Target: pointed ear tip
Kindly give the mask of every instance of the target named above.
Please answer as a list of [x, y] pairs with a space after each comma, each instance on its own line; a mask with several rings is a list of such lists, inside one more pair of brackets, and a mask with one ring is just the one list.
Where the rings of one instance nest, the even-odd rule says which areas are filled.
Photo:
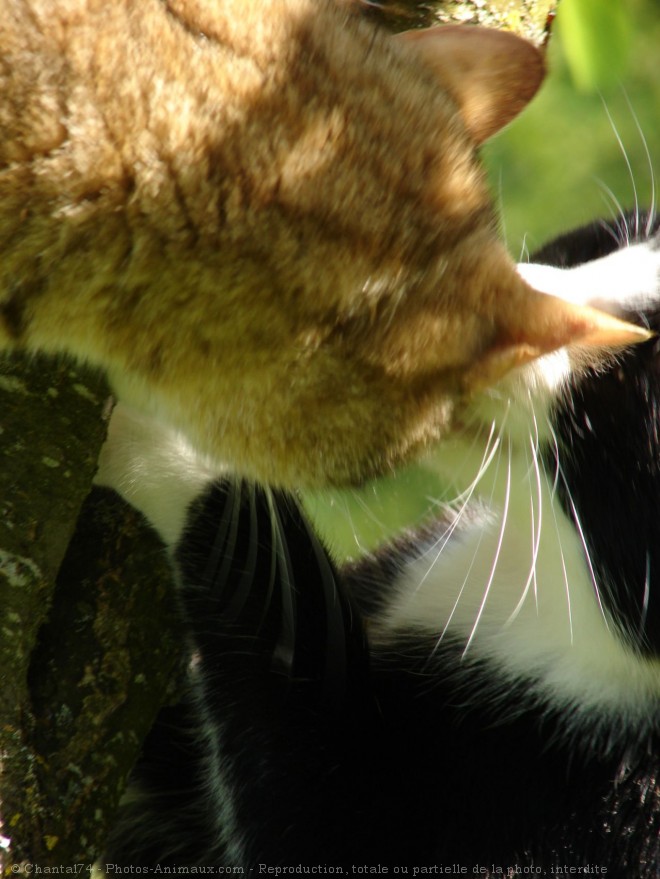
[[500, 331], [498, 337], [501, 345], [505, 347], [514, 344], [527, 346], [542, 355], [566, 347], [589, 349], [616, 350], [645, 342], [657, 336], [654, 331], [622, 319], [593, 306], [579, 304], [537, 290], [521, 278], [520, 296], [512, 298], [510, 309], [501, 309], [498, 316]]
[[546, 301], [552, 301], [551, 307], [556, 317], [556, 322], [552, 319], [548, 325], [565, 326], [563, 345], [587, 348], [614, 349], [626, 347], [647, 341], [656, 335], [653, 331], [617, 317], [598, 308], [570, 303], [550, 296]]
[[605, 319], [599, 318], [586, 333], [575, 340], [575, 344], [581, 347], [616, 348], [622, 348], [648, 341], [657, 335], [654, 331], [614, 318], [609, 315], [605, 315]]

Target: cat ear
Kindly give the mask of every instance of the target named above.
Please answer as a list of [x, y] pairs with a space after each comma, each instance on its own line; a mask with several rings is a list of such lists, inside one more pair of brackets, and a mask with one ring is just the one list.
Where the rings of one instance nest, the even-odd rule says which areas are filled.
[[396, 35], [395, 39], [417, 53], [439, 78], [443, 86], [457, 102], [467, 129], [477, 143], [482, 143], [510, 122], [527, 104], [538, 90], [545, 76], [544, 54], [530, 42], [510, 32], [468, 25], [448, 25], [426, 29], [409, 31]]
[[512, 370], [560, 348], [567, 347], [583, 351], [587, 362], [593, 360], [598, 361], [603, 352], [609, 352], [646, 341], [655, 335], [650, 331], [593, 308], [574, 304], [549, 294], [541, 293], [526, 285], [526, 291], [509, 312], [502, 315], [494, 342], [476, 361], [464, 377], [464, 389], [471, 394], [495, 384]]

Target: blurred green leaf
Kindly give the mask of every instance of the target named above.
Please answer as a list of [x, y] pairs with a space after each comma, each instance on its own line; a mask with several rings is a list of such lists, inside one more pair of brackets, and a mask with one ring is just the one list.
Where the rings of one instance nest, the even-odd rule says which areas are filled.
[[626, 8], [623, 0], [562, 0], [557, 19], [558, 28], [571, 74], [576, 86], [583, 91], [592, 92], [609, 85], [624, 76], [632, 45], [632, 22], [630, 12]]

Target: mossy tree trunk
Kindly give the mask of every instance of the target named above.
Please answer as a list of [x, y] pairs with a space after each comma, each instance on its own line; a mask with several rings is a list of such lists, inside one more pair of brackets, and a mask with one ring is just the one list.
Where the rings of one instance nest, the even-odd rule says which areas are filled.
[[425, 27], [440, 23], [466, 23], [514, 31], [540, 46], [546, 41], [549, 35], [552, 18], [556, 12], [559, 0], [363, 0], [370, 4], [373, 15], [388, 22], [395, 29], [404, 29], [412, 27]]
[[[0, 707], [0, 872], [7, 875], [30, 873], [32, 866], [64, 868], [91, 864], [98, 856], [127, 776], [157, 710], [171, 694], [179, 649], [171, 598], [171, 576], [162, 546], [140, 517], [110, 493], [90, 488], [110, 409], [110, 392], [101, 377], [72, 365], [17, 357], [0, 364]], [[477, 23], [513, 30], [540, 44], [547, 38], [547, 24], [556, 0], [448, 0], [444, 3], [391, 0], [366, 10], [396, 29], [448, 21]]]
[[0, 633], [0, 785], [3, 826], [0, 832], [0, 861], [5, 871], [93, 862], [141, 743], [165, 697], [178, 657], [171, 600], [166, 600], [171, 587], [169, 567], [160, 542], [143, 520], [112, 492], [90, 489], [111, 406], [109, 390], [100, 376], [67, 364], [16, 357], [0, 365], [0, 606], [3, 612]]

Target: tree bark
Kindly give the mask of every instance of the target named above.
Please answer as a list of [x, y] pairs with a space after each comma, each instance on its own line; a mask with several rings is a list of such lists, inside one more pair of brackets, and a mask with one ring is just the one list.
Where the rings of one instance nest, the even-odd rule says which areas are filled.
[[367, 0], [371, 6], [371, 14], [383, 20], [396, 31], [414, 27], [428, 27], [440, 23], [473, 24], [513, 31], [541, 46], [549, 37], [551, 22], [560, 0]]
[[[66, 363], [15, 357], [0, 366], [0, 607], [0, 872], [4, 875], [29, 874], [37, 864], [40, 868], [90, 866], [100, 852], [128, 774], [159, 707], [172, 697], [179, 659], [179, 642], [169, 566], [157, 538], [140, 516], [108, 492], [90, 489], [110, 407], [108, 387], [100, 376]], [[514, 30], [541, 44], [547, 38], [549, 15], [556, 7], [556, 0], [449, 0], [443, 3], [394, 0], [372, 5], [368, 12], [395, 30], [444, 22], [469, 22]]]
[[0, 637], [0, 784], [3, 822], [0, 831], [0, 863], [5, 871], [28, 872], [35, 863], [44, 868], [93, 862], [97, 857], [128, 774], [157, 711], [166, 699], [179, 653], [169, 567], [161, 543], [144, 521], [112, 492], [90, 489], [111, 406], [108, 388], [100, 376], [67, 364], [16, 357], [3, 364], [0, 380], [0, 496], [3, 510], [0, 525], [0, 604], [3, 616]]

